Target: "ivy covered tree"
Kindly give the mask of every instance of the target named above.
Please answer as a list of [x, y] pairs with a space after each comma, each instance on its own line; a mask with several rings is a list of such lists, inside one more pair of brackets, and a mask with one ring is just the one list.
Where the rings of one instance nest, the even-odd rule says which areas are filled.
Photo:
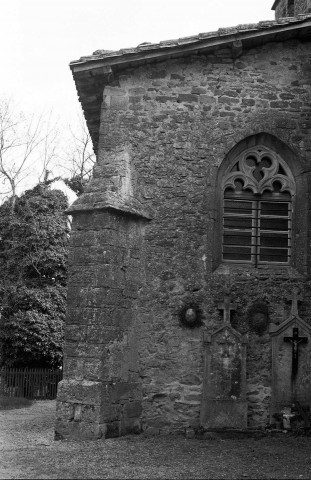
[[59, 190], [50, 190], [49, 186], [41, 184], [26, 192], [20, 197], [15, 199], [14, 210], [9, 201], [0, 206], [0, 266], [1, 270], [0, 303], [2, 307], [0, 323], [0, 338], [1, 356], [0, 361], [2, 365], [20, 367], [24, 366], [35, 367], [59, 367], [62, 362], [63, 327], [66, 307], [67, 255], [67, 246], [69, 235], [69, 225], [65, 210], [68, 206], [66, 196]]

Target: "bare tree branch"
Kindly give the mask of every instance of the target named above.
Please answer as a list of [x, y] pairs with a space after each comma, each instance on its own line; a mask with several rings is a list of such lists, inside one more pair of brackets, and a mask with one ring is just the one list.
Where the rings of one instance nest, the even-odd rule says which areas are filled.
[[0, 99], [0, 179], [4, 186], [4, 190], [0, 190], [0, 200], [10, 197], [13, 209], [14, 207], [18, 187], [24, 180], [30, 176], [33, 178], [33, 182], [37, 182], [44, 178], [47, 170], [50, 166], [53, 160], [56, 160], [56, 151], [58, 140], [58, 132], [52, 118], [52, 113], [47, 118], [43, 114], [39, 116], [32, 115], [27, 117], [26, 115], [16, 109], [11, 100]]
[[82, 114], [81, 112], [78, 116], [77, 126], [75, 128], [69, 127], [70, 136], [67, 149], [62, 157], [62, 164], [61, 166], [64, 172], [64, 176], [67, 176], [71, 179], [75, 178], [80, 181], [81, 186], [85, 186], [92, 176], [94, 167], [96, 160], [92, 145], [92, 141]]

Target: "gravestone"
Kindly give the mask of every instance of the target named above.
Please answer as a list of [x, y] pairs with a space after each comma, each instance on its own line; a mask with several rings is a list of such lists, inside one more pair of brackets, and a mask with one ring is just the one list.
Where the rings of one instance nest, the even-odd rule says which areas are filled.
[[290, 316], [279, 325], [270, 324], [270, 334], [272, 341], [272, 393], [270, 415], [270, 420], [272, 423], [274, 414], [278, 414], [287, 409], [298, 402], [302, 405], [311, 407], [311, 327], [304, 320], [299, 317], [298, 310], [298, 291], [294, 290], [291, 299], [292, 304]]
[[222, 429], [226, 428], [243, 429], [247, 427], [246, 377], [246, 338], [232, 327], [230, 323], [230, 312], [236, 308], [235, 304], [230, 303], [230, 298], [226, 296], [223, 303], [219, 304], [218, 308], [224, 311], [223, 321], [223, 325], [211, 335], [204, 333], [204, 370], [203, 393], [200, 422], [202, 427], [209, 429]]

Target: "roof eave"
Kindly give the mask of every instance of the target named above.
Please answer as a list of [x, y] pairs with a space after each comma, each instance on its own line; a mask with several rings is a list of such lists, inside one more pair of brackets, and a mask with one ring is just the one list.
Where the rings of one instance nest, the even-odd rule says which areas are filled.
[[311, 16], [301, 15], [299, 19], [288, 18], [274, 22], [260, 22], [255, 29], [230, 28], [225, 33], [201, 34], [195, 39], [180, 39], [176, 41], [161, 42], [161, 44], [150, 45], [140, 48], [124, 50], [96, 56], [84, 57], [80, 60], [69, 63], [71, 69], [93, 143], [95, 152], [97, 150], [102, 96], [104, 87], [109, 84], [115, 73], [128, 67], [149, 63], [157, 62], [171, 58], [177, 58], [183, 56], [200, 53], [207, 53], [231, 45], [233, 57], [236, 43], [242, 44], [243, 48], [252, 48], [273, 41], [284, 41], [294, 38], [311, 38]]
[[149, 48], [137, 51], [130, 50], [129, 54], [123, 50], [119, 52], [113, 52], [105, 57], [99, 56], [95, 59], [93, 55], [89, 60], [86, 56], [81, 60], [71, 62], [69, 66], [74, 74], [79, 72], [91, 70], [109, 66], [112, 67], [118, 65], [125, 67], [131, 63], [149, 60], [149, 62], [163, 60], [167, 57], [189, 54], [208, 49], [224, 46], [238, 40], [243, 41], [258, 39], [269, 41], [269, 37], [273, 37], [277, 34], [298, 30], [309, 29], [311, 25], [311, 19], [307, 21], [303, 19], [300, 21], [295, 18], [293, 20], [286, 18], [286, 24], [283, 24], [281, 19], [276, 25], [266, 25], [272, 22], [261, 22], [262, 26], [261, 29], [254, 29], [245, 31], [236, 29], [232, 29], [229, 34], [199, 39], [188, 43], [182, 42], [178, 45], [174, 44], [168, 45], [157, 45], [150, 45]]

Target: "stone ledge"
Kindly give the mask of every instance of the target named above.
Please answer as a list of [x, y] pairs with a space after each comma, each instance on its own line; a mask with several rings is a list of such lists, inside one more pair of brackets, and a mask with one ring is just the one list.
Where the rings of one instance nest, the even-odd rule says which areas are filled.
[[115, 202], [103, 201], [96, 202], [92, 203], [91, 202], [81, 203], [74, 204], [67, 209], [66, 212], [68, 215], [72, 215], [83, 212], [104, 210], [121, 215], [127, 215], [136, 217], [144, 219], [149, 221], [152, 220], [153, 216], [149, 209], [142, 207], [140, 203], [134, 200], [129, 203], [125, 204]]

